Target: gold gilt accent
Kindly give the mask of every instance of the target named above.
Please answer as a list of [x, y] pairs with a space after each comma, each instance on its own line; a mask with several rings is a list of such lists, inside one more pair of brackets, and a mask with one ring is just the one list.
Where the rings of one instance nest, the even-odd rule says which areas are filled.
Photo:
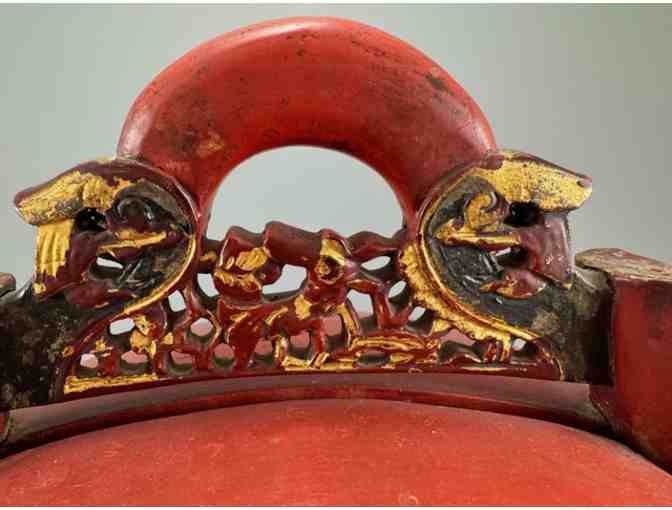
[[495, 207], [496, 203], [496, 197], [491, 193], [481, 193], [471, 199], [465, 209], [464, 214], [465, 224], [472, 230], [486, 232], [497, 230], [499, 219], [502, 217]]
[[[482, 365], [476, 366], [465, 365], [461, 367], [462, 370], [476, 372], [503, 372], [509, 369], [509, 367], [501, 366], [484, 366]], [[524, 371], [527, 370], [524, 366], [516, 367], [517, 368]]]
[[295, 312], [298, 319], [302, 320], [308, 318], [310, 315], [310, 310], [313, 303], [312, 303], [306, 298], [301, 294], [299, 294], [294, 301]]
[[[345, 251], [343, 247], [338, 241], [331, 239], [323, 238], [321, 243], [320, 258], [315, 267], [315, 272], [321, 279], [327, 283], [332, 283], [338, 279], [342, 273], [341, 271], [335, 271], [331, 265], [326, 261], [331, 261], [335, 263], [338, 268], [342, 268], [346, 263], [347, 260]], [[332, 275], [329, 279], [329, 275]]]
[[[58, 270], [66, 264], [66, 258], [70, 245], [70, 237], [74, 224], [74, 219], [66, 219], [59, 221], [42, 225], [37, 228], [36, 268], [35, 273], [38, 278], [51, 277], [56, 277]], [[33, 289], [36, 294], [40, 294], [46, 290], [46, 286], [41, 281], [33, 284]]]
[[[466, 172], [451, 188], [465, 179], [474, 178], [482, 179], [490, 185], [494, 191], [479, 194], [472, 198], [464, 209], [463, 215], [464, 221], [451, 219], [439, 228], [434, 234], [436, 238], [447, 244], [476, 246], [487, 249], [500, 249], [521, 245], [521, 239], [515, 231], [502, 228], [506, 212], [505, 208], [498, 206], [495, 192], [503, 197], [508, 203], [521, 202], [533, 202], [544, 211], [569, 210], [578, 208], [591, 195], [591, 188], [588, 182], [582, 177], [540, 160], [512, 151], [500, 151], [499, 155], [504, 157], [499, 168], [495, 169], [475, 168]], [[509, 295], [504, 288], [500, 294]], [[424, 218], [430, 217], [432, 213], [427, 213]]]
[[74, 353], [74, 347], [70, 346], [67, 346], [63, 348], [62, 353], [62, 357], [68, 357], [73, 355]]
[[243, 271], [253, 271], [264, 265], [268, 259], [268, 253], [265, 247], [258, 247], [249, 251], [245, 251], [238, 254], [235, 261], [235, 265]]
[[167, 333], [163, 338], [161, 343], [165, 345], [173, 345], [174, 343], [174, 337], [172, 333]]
[[474, 340], [479, 341], [493, 340], [508, 341], [514, 336], [527, 340], [531, 340], [537, 336], [531, 332], [514, 327], [496, 318], [483, 316], [459, 301], [458, 297], [449, 289], [440, 283], [440, 277], [430, 265], [427, 271], [421, 260], [417, 247], [413, 244], [409, 244], [402, 250], [399, 261], [403, 272], [414, 291], [414, 298], [425, 307], [433, 311], [442, 319], [447, 321], [459, 330], [468, 335]]
[[157, 347], [156, 342], [136, 329], [134, 329], [130, 337], [130, 344], [132, 348], [135, 352], [140, 353], [144, 352], [148, 354], [152, 358], [156, 353]]
[[357, 362], [358, 360], [356, 356], [343, 356], [336, 359], [325, 361], [320, 367], [316, 367], [315, 370], [319, 369], [320, 370], [328, 372], [334, 372], [351, 371], [357, 369]]
[[132, 229], [125, 229], [116, 233], [117, 240], [100, 246], [99, 250], [99, 254], [108, 253], [112, 255], [115, 249], [128, 248], [138, 249], [147, 246], [159, 243], [166, 238], [166, 233], [162, 232], [150, 234], [143, 234]]
[[[362, 337], [355, 340], [359, 350], [350, 352], [341, 356], [331, 357], [330, 353], [324, 352], [318, 353], [307, 359], [298, 358], [287, 354], [281, 361], [281, 365], [284, 370], [289, 372], [306, 371], [339, 372], [359, 370], [361, 367], [358, 363], [366, 348], [380, 348], [391, 347], [393, 343], [397, 345], [402, 345], [408, 340], [404, 338], [386, 338], [387, 343], [381, 342], [379, 338], [372, 338]], [[419, 363], [428, 363], [429, 357], [435, 365], [438, 358], [435, 352], [430, 353], [426, 359], [416, 359], [416, 355], [410, 352], [390, 352], [387, 363], [376, 368], [392, 370], [403, 364], [414, 362]], [[421, 349], [426, 348], [423, 344]]]
[[264, 321], [268, 326], [272, 326], [272, 325], [276, 319], [284, 315], [288, 312], [288, 308], [285, 306], [282, 307], [270, 313], [264, 320]]
[[253, 273], [248, 273], [241, 275], [231, 273], [222, 268], [218, 268], [214, 271], [213, 276], [221, 281], [224, 285], [232, 287], [237, 287], [242, 289], [247, 292], [261, 291], [262, 285]]
[[519, 237], [513, 233], [509, 235], [484, 235], [480, 233], [464, 229], [454, 229], [454, 221], [449, 221], [438, 229], [435, 235], [436, 238], [447, 244], [467, 244], [477, 246], [484, 248], [495, 248], [500, 249], [517, 246], [521, 244]]
[[382, 368], [388, 368], [392, 369], [396, 368], [396, 365], [404, 364], [412, 362], [414, 358], [413, 354], [404, 353], [391, 353], [389, 357], [390, 362], [382, 366]]
[[161, 378], [156, 374], [143, 374], [139, 375], [124, 375], [109, 377], [98, 377], [82, 378], [75, 376], [67, 376], [64, 386], [64, 394], [78, 393], [97, 388], [125, 386], [142, 383], [158, 381]]
[[329, 357], [330, 357], [330, 354], [326, 352], [322, 352], [315, 355], [313, 362], [313, 365], [317, 367], [317, 368], [321, 368]]
[[89, 352], [94, 353], [102, 353], [108, 351], [112, 349], [110, 346], [108, 346], [105, 340], [101, 338], [95, 341], [94, 348]]
[[433, 235], [446, 244], [466, 244], [478, 246], [482, 248], [496, 248], [500, 249], [521, 245], [521, 240], [515, 232], [495, 233], [501, 228], [505, 213], [499, 208], [495, 207], [496, 199], [493, 193], [480, 193], [470, 200], [464, 211], [464, 223], [457, 219], [451, 219], [441, 226]]
[[326, 280], [326, 278], [331, 272], [331, 270], [325, 260], [321, 259], [320, 259], [316, 265], [315, 267], [315, 271], [318, 276], [323, 280]]
[[281, 360], [281, 366], [283, 360], [287, 357], [288, 345], [287, 339], [283, 335], [274, 335], [269, 338], [273, 345], [274, 351], [274, 360]]
[[289, 355], [285, 355], [282, 359], [281, 363], [281, 367], [287, 371], [297, 371], [316, 370], [317, 368], [312, 365], [313, 359], [315, 358], [305, 359], [296, 357]]
[[542, 289], [546, 287], [545, 281], [538, 289], [525, 292], [521, 292], [517, 287], [519, 283], [512, 279], [505, 278], [503, 281], [498, 280], [493, 282], [489, 282], [482, 285], [479, 288], [481, 292], [495, 292], [503, 296], [515, 299], [522, 299], [530, 297], [536, 294]]
[[225, 142], [217, 132], [210, 130], [207, 138], [201, 140], [196, 147], [196, 154], [200, 159], [204, 159], [219, 151], [223, 150], [226, 146]]
[[435, 365], [439, 364], [439, 359], [438, 352], [435, 350], [431, 352], [424, 358], [417, 359], [416, 362], [417, 364], [426, 365]]
[[113, 203], [116, 195], [125, 188], [131, 185], [131, 181], [115, 177], [111, 179], [112, 183], [100, 176], [76, 170], [69, 172], [42, 188], [32, 193], [21, 201], [17, 207], [20, 214], [29, 224], [40, 225], [64, 219], [71, 216], [75, 212], [84, 208], [109, 209]]
[[217, 253], [214, 251], [209, 251], [200, 256], [200, 262], [203, 263], [209, 262], [213, 262], [217, 260]]
[[333, 362], [326, 363], [329, 358], [330, 354], [326, 352], [321, 352], [307, 359], [298, 358], [290, 355], [286, 355], [281, 362], [283, 369], [290, 372], [295, 371], [310, 371], [323, 370], [327, 371], [338, 370], [344, 370], [342, 369], [331, 369], [327, 366], [335, 363]]
[[122, 315], [131, 315], [143, 309], [147, 306], [163, 298], [168, 292], [185, 274], [196, 254], [197, 244], [195, 236], [190, 236], [187, 251], [184, 262], [179, 271], [177, 271], [173, 277], [166, 280], [156, 289], [150, 295], [131, 304], [126, 307]]
[[231, 321], [237, 324], [243, 321], [249, 316], [250, 316], [250, 312], [248, 311], [244, 311], [246, 312], [241, 312], [233, 315], [230, 317]]
[[477, 168], [471, 171], [466, 175], [480, 177], [486, 181], [501, 195], [510, 203], [517, 202], [534, 202], [542, 209], [547, 211], [576, 209], [582, 205], [592, 192], [591, 187], [580, 184], [583, 178], [553, 165], [536, 159], [531, 159], [527, 156], [518, 152], [510, 151], [498, 151], [504, 158], [500, 167], [496, 170]]
[[439, 345], [439, 340], [435, 338], [419, 338], [411, 335], [391, 336], [367, 336], [359, 334], [356, 321], [347, 305], [341, 304], [336, 309], [336, 313], [341, 317], [345, 331], [350, 342], [346, 352], [335, 354], [327, 352], [318, 352], [307, 358], [301, 358], [290, 355], [286, 350], [286, 339], [282, 339], [283, 344], [276, 343], [276, 358], [284, 370], [289, 372], [310, 371], [339, 372], [357, 370], [361, 368], [360, 359], [363, 353], [370, 349], [378, 349], [388, 353], [388, 361], [377, 368], [388, 369], [395, 369], [400, 365], [413, 362], [423, 364], [438, 362], [438, 356], [435, 352]]
[[365, 337], [359, 337], [354, 340], [351, 345], [351, 350], [358, 349], [373, 348], [377, 348], [385, 350], [405, 351], [419, 350], [423, 350], [427, 348], [426, 344], [422, 341], [418, 339], [408, 338], [383, 337], [379, 336], [367, 336]]
[[359, 328], [356, 320], [351, 309], [345, 304], [341, 304], [336, 307], [336, 312], [342, 320], [343, 326], [347, 334], [347, 338], [351, 340], [356, 337], [359, 333]]
[[322, 239], [320, 254], [321, 257], [329, 258], [337, 262], [341, 266], [345, 265], [346, 261], [346, 255], [343, 247], [337, 240], [326, 238]]
[[133, 319], [136, 328], [144, 335], [149, 335], [151, 328], [151, 323], [146, 316], [141, 314], [142, 315], [136, 315]]
[[443, 319], [435, 319], [432, 324], [430, 334], [434, 334], [442, 332], [449, 330], [453, 326], [450, 322]]

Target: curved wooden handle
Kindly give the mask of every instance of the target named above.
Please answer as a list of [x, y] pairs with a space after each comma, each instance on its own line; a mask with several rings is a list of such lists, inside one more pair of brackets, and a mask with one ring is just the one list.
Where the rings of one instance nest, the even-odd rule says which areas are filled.
[[223, 35], [194, 49], [163, 71], [137, 98], [126, 120], [118, 146], [118, 155], [141, 159], [174, 176], [193, 193], [203, 213], [207, 213], [221, 180], [240, 162], [264, 150], [291, 145], [310, 145], [338, 150], [358, 158], [377, 170], [393, 188], [408, 224], [431, 186], [447, 171], [463, 163], [479, 159], [496, 145], [486, 118], [462, 87], [437, 64], [401, 40], [360, 23], [332, 18], [295, 18], [266, 22]]

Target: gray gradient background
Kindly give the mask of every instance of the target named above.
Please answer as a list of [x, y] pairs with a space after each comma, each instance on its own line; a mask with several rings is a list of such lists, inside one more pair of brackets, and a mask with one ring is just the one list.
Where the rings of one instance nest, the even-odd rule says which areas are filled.
[[[672, 105], [668, 95], [672, 89], [672, 7], [613, 6], [371, 5], [9, 6], [0, 6], [0, 114], [1, 230], [0, 271], [14, 273], [21, 282], [31, 274], [35, 230], [22, 222], [12, 209], [12, 198], [16, 191], [42, 182], [84, 160], [113, 155], [122, 123], [135, 96], [160, 70], [194, 46], [223, 32], [266, 19], [300, 15], [333, 15], [363, 21], [400, 37], [428, 54], [456, 78], [473, 96], [490, 120], [500, 147], [520, 149], [594, 177], [594, 194], [586, 205], [571, 216], [575, 252], [594, 247], [621, 247], [665, 261], [672, 259], [670, 192], [672, 185], [670, 144]], [[400, 213], [395, 200], [382, 178], [359, 162], [336, 152], [300, 147], [266, 152], [242, 164], [220, 188], [209, 236], [221, 238], [232, 224], [259, 231], [266, 221], [275, 219], [313, 230], [328, 226], [346, 235], [365, 229], [391, 235], [400, 225]], [[290, 274], [288, 284], [297, 284], [299, 276]]]

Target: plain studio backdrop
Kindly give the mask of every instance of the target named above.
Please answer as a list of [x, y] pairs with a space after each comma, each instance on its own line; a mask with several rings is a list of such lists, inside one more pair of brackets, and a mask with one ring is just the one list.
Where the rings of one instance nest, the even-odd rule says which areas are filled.
[[[157, 73], [194, 46], [224, 32], [267, 19], [303, 15], [328, 15], [354, 19], [380, 28], [419, 48], [452, 74], [476, 100], [491, 123], [499, 146], [527, 151], [555, 163], [593, 177], [595, 191], [585, 207], [570, 215], [575, 253], [593, 247], [619, 247], [666, 261], [672, 260], [670, 193], [672, 182], [670, 163], [672, 104], [668, 95], [672, 89], [672, 7], [539, 5], [222, 5], [10, 6], [0, 6], [0, 166], [2, 174], [0, 271], [13, 273], [21, 283], [32, 275], [35, 229], [21, 222], [11, 203], [15, 192], [42, 182], [82, 161], [113, 155], [122, 124], [133, 99]], [[259, 232], [267, 221], [278, 220], [313, 231], [328, 226], [347, 236], [363, 229], [390, 236], [400, 225], [400, 213], [394, 196], [381, 177], [358, 161], [336, 152], [306, 147], [294, 147], [267, 152], [244, 162], [220, 187], [208, 236], [221, 239], [232, 224]], [[289, 273], [286, 285], [297, 286], [301, 274]]]

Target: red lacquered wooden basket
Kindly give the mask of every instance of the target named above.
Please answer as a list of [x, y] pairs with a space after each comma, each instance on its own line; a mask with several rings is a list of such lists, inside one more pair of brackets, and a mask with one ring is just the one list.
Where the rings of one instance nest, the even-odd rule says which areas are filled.
[[[669, 391], [672, 267], [620, 250], [591, 250], [572, 257], [566, 216], [590, 197], [591, 179], [526, 153], [498, 148], [487, 120], [471, 97], [437, 63], [391, 35], [355, 22], [331, 18], [296, 18], [262, 23], [220, 36], [190, 51], [151, 82], [134, 103], [123, 127], [116, 158], [85, 162], [15, 197], [17, 211], [38, 232], [35, 275], [18, 291], [11, 275], [0, 275], [0, 479], [0, 503], [17, 505], [672, 505], [672, 397]], [[259, 234], [233, 226], [222, 241], [205, 237], [212, 203], [220, 182], [241, 162], [264, 150], [299, 144], [338, 150], [360, 159], [384, 177], [399, 200], [404, 222], [391, 238], [363, 231], [346, 238], [328, 228], [314, 233], [273, 221]], [[270, 294], [264, 288], [278, 280], [286, 266], [303, 267], [307, 277], [296, 291]], [[358, 312], [348, 297], [354, 291], [371, 298], [373, 316]], [[199, 274], [212, 278], [218, 295], [207, 295], [198, 284]], [[181, 296], [185, 306], [176, 308], [171, 296]]]

